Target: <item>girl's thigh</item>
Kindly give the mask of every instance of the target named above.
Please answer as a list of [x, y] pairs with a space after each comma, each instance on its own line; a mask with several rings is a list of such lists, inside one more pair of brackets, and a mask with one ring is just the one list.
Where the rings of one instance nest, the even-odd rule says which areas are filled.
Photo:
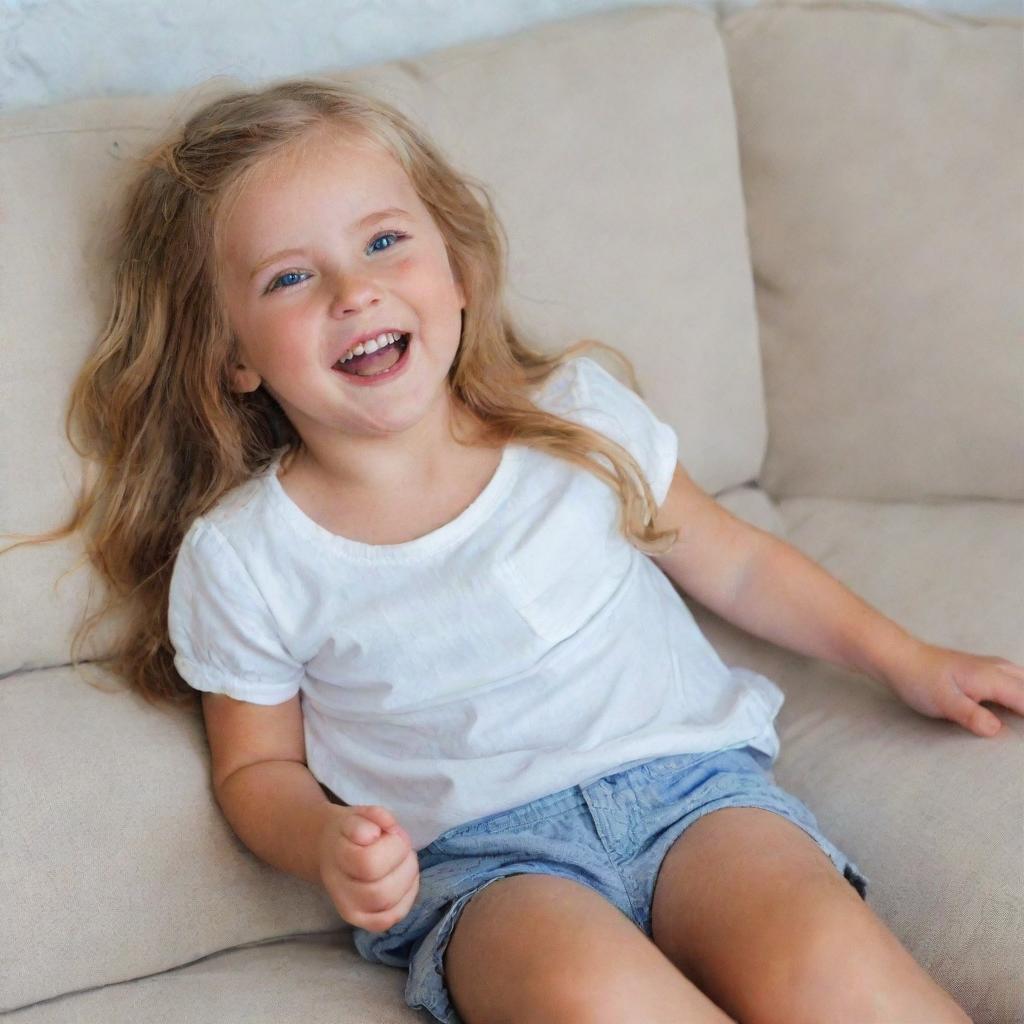
[[719, 1005], [748, 1024], [816, 1024], [821, 1021], [852, 1024], [870, 1021], [900, 1021], [909, 1024], [969, 1024], [969, 1019], [944, 990], [939, 987], [839, 873], [824, 851], [805, 831], [779, 813], [756, 807], [726, 807], [703, 816], [678, 838], [664, 859], [654, 893], [652, 921], [654, 941], [667, 957]]
[[444, 972], [448, 993], [460, 1020], [468, 1024], [497, 1021], [521, 1022], [584, 1022], [642, 1020], [649, 1024], [727, 1024], [731, 1019], [680, 973], [623, 912], [590, 887], [565, 877], [534, 873], [508, 875], [482, 888], [464, 907], [444, 954]]

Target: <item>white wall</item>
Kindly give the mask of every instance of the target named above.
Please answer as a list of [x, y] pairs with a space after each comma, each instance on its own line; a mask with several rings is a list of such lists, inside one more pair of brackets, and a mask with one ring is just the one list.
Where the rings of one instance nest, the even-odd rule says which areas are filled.
[[[268, 0], [0, 0], [0, 111], [31, 107], [82, 97], [163, 92], [189, 87], [214, 74], [228, 74], [250, 82], [297, 73], [357, 66], [407, 56], [464, 41], [505, 34], [539, 22], [616, 7], [637, 6], [642, 0]], [[1024, 0], [912, 0], [903, 6], [968, 15], [1021, 15]], [[751, 5], [755, 0], [690, 0], [689, 4], [725, 14]]]

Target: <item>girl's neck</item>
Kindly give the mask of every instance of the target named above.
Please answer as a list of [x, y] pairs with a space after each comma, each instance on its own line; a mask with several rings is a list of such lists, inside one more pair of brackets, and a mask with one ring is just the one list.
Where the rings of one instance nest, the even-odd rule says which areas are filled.
[[331, 533], [365, 544], [384, 545], [405, 543], [437, 530], [463, 512], [480, 494], [498, 470], [504, 447], [472, 443], [482, 438], [481, 424], [464, 411], [458, 436], [468, 439], [460, 445], [444, 430], [443, 451], [435, 449], [419, 463], [405, 462], [408, 473], [394, 475], [393, 469], [371, 481], [343, 482], [316, 468], [304, 448], [285, 474], [278, 473], [282, 489], [304, 514]]
[[[453, 395], [447, 403], [441, 403], [419, 423], [408, 438], [382, 438], [338, 445], [322, 438], [308, 439], [285, 470], [279, 471], [278, 477], [304, 489], [349, 496], [384, 497], [408, 491], [420, 491], [460, 472], [462, 467], [479, 462], [478, 448], [485, 433], [482, 423]], [[456, 441], [453, 432], [464, 442]]]

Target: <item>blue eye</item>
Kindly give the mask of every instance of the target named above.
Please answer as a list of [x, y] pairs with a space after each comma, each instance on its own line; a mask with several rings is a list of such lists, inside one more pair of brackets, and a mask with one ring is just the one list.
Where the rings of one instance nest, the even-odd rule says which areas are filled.
[[377, 252], [385, 251], [382, 249], [377, 249], [373, 248], [378, 241], [382, 241], [386, 238], [391, 238], [395, 240], [384, 248], [392, 248], [396, 241], [408, 237], [405, 233], [397, 231], [386, 231], [379, 235], [370, 242], [370, 251]]
[[[302, 272], [296, 272], [287, 272], [281, 275], [272, 282], [268, 291], [275, 290], [277, 283], [283, 281], [287, 278], [299, 277]], [[287, 288], [291, 286], [285, 284], [283, 287]]]
[[[399, 241], [408, 237], [407, 233], [399, 231], [386, 231], [372, 239], [368, 246], [368, 252], [375, 253], [383, 252], [392, 247]], [[290, 278], [304, 278], [309, 276], [306, 272], [290, 271], [276, 277], [267, 289], [268, 293], [278, 289], [278, 283]], [[393, 239], [388, 245], [382, 248], [375, 248], [377, 242], [383, 241], [387, 239]], [[280, 284], [286, 290], [301, 282], [293, 280], [292, 284]]]

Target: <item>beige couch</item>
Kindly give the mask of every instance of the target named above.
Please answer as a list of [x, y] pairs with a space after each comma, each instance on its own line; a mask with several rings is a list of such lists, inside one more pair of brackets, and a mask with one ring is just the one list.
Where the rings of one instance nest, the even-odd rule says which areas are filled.
[[[683, 6], [621, 10], [349, 73], [421, 120], [456, 163], [489, 184], [511, 240], [510, 307], [545, 346], [593, 336], [620, 346], [635, 359], [648, 403], [678, 431], [681, 461], [730, 510], [785, 537], [884, 612], [927, 641], [1024, 661], [1024, 382], [1021, 200], [1021, 20], [932, 16], [872, 2], [765, 5], [721, 20]], [[404, 971], [362, 962], [325, 892], [259, 862], [230, 831], [212, 798], [201, 715], [156, 709], [112, 684], [102, 693], [69, 667], [69, 644], [95, 579], [84, 568], [53, 584], [82, 552], [71, 542], [16, 550], [0, 559], [0, 1011], [13, 1022], [380, 1023], [428, 1019], [403, 1005]], [[737, 630], [687, 599], [723, 659], [767, 673], [785, 692], [776, 780], [811, 806], [824, 830], [870, 876], [868, 902], [978, 1024], [1009, 1024], [1024, 1019], [1024, 721], [994, 704], [1004, 728], [991, 740], [913, 712], [865, 677], [778, 649]], [[0, 531], [40, 531], [63, 519], [78, 483], [79, 462], [62, 435], [68, 386], [106, 315], [113, 280], [105, 228], [130, 157], [205, 96], [237, 85], [222, 79], [180, 96], [89, 100], [0, 119], [0, 429]], [[101, 658], [115, 634], [100, 632], [84, 657]]]

